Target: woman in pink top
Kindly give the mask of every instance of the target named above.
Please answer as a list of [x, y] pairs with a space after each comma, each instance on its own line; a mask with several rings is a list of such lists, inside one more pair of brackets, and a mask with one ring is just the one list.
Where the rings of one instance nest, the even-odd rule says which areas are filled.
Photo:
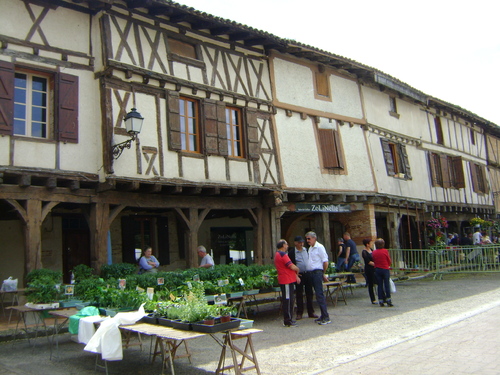
[[375, 242], [376, 251], [375, 249], [372, 254], [375, 270], [375, 276], [377, 280], [378, 284], [378, 293], [379, 305], [384, 308], [384, 303], [391, 307], [394, 307], [391, 300], [390, 279], [390, 267], [392, 262], [387, 249], [385, 249], [385, 241], [379, 237]]

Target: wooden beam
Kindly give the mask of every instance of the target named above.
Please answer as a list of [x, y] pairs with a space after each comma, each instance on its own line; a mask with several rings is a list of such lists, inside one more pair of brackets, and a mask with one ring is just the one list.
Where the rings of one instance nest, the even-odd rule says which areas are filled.
[[27, 187], [31, 185], [31, 175], [25, 174], [24, 175], [20, 175], [18, 178], [18, 185], [21, 187]]
[[47, 189], [53, 189], [57, 187], [57, 179], [55, 177], [51, 177], [47, 179], [45, 185]]

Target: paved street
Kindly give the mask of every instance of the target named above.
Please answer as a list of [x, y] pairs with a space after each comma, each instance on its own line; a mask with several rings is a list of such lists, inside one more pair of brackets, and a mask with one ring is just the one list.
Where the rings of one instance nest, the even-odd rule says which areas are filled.
[[[264, 330], [253, 337], [262, 374], [334, 374], [342, 373], [365, 374], [468, 374], [472, 373], [491, 374], [500, 374], [500, 347], [498, 329], [500, 321], [500, 274], [464, 276], [447, 276], [441, 281], [426, 279], [397, 282], [398, 291], [393, 297], [395, 308], [371, 306], [366, 288], [359, 288], [348, 294], [347, 306], [342, 301], [334, 308], [329, 304], [332, 325], [320, 326], [309, 319], [300, 320], [298, 328], [283, 328], [276, 304], [261, 307], [255, 318], [255, 327]], [[30, 348], [26, 341], [0, 343], [0, 374], [49, 374], [53, 375], [82, 374], [94, 374], [95, 355], [83, 351], [83, 346], [69, 341], [69, 334], [60, 337], [60, 350], [58, 359], [50, 361], [48, 345], [46, 338], [38, 338], [34, 349]], [[210, 336], [190, 341], [193, 358], [192, 366], [186, 359], [176, 360], [175, 366], [176, 374], [207, 374], [215, 372], [220, 348]], [[124, 350], [124, 360], [109, 363], [109, 374], [161, 374], [161, 367], [158, 361], [152, 365], [149, 360], [149, 345], [141, 352], [136, 348]]]

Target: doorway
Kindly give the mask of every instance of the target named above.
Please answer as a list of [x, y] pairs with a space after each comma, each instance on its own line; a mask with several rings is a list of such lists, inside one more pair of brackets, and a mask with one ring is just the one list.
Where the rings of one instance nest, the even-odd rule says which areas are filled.
[[83, 216], [63, 216], [62, 220], [63, 270], [63, 279], [64, 283], [71, 283], [71, 272], [75, 266], [82, 264], [90, 266], [90, 234], [87, 222]]

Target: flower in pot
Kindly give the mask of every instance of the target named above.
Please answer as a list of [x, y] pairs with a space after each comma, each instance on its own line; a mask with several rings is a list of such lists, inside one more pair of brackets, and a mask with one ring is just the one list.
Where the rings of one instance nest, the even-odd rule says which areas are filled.
[[219, 313], [221, 316], [221, 323], [227, 322], [231, 320], [231, 316], [235, 314], [236, 312], [236, 310], [234, 306], [221, 305], [219, 308]]

